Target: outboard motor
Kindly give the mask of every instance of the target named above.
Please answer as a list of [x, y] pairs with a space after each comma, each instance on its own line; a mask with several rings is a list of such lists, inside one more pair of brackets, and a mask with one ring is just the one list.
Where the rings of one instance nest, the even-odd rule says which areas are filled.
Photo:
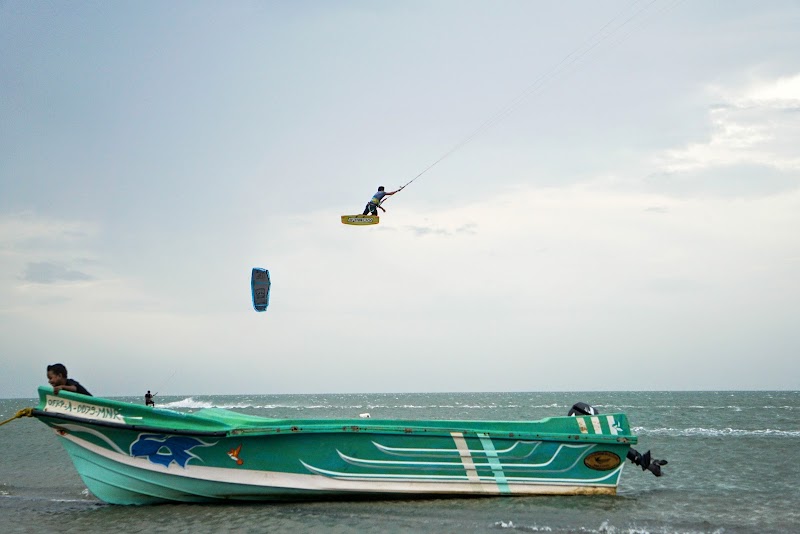
[[592, 406], [586, 403], [578, 402], [572, 406], [568, 413], [568, 416], [583, 415], [589, 415], [591, 416], [600, 414], [598, 410]]
[[[642, 454], [631, 447], [627, 454], [627, 458], [635, 464], [640, 466], [643, 471], [648, 470], [659, 478], [662, 475], [661, 466], [667, 465], [668, 461], [651, 458], [650, 450]], [[599, 415], [599, 411], [591, 405], [581, 402], [574, 404], [568, 413], [568, 416], [584, 415], [589, 416], [594, 416]]]
[[637, 465], [641, 466], [642, 470], [648, 470], [656, 476], [659, 477], [662, 475], [661, 466], [666, 465], [668, 462], [664, 460], [655, 459], [651, 458], [650, 450], [643, 454], [642, 454], [632, 448], [630, 448], [627, 454], [627, 458]]

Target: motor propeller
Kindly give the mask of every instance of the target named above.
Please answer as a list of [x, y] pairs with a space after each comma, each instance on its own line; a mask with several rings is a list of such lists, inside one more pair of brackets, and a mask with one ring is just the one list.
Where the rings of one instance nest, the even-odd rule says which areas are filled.
[[627, 454], [627, 458], [637, 465], [641, 466], [643, 471], [648, 470], [658, 477], [662, 476], [661, 466], [666, 465], [669, 463], [665, 460], [655, 459], [651, 457], [651, 453], [649, 450], [643, 454], [632, 448], [630, 448]]

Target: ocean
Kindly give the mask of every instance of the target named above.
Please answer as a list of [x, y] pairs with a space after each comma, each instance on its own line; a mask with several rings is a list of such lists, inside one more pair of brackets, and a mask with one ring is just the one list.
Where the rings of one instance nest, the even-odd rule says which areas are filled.
[[[640, 392], [357, 394], [193, 396], [156, 396], [157, 405], [187, 412], [214, 406], [272, 418], [345, 418], [368, 412], [374, 418], [522, 420], [564, 415], [575, 402], [587, 402], [603, 413], [626, 412], [640, 443], [634, 448], [669, 461], [660, 479], [627, 462], [617, 496], [546, 496], [359, 500], [270, 504], [184, 504], [131, 507], [107, 505], [92, 497], [50, 429], [33, 418], [20, 418], [0, 427], [0, 532], [168, 532], [172, 533], [235, 532], [400, 532], [463, 533], [468, 532], [643, 533], [800, 533], [800, 391], [718, 392]], [[0, 399], [0, 420], [6, 420], [23, 408], [37, 405], [32, 399]], [[143, 397], [118, 399], [143, 404]]]

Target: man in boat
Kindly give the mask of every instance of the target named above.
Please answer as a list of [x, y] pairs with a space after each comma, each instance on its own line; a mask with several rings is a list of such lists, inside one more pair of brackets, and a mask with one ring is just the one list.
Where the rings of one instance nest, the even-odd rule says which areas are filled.
[[381, 203], [384, 197], [393, 195], [403, 189], [402, 187], [397, 190], [390, 192], [386, 192], [384, 186], [380, 186], [375, 194], [369, 202], [367, 203], [362, 215], [366, 216], [369, 214], [376, 216], [378, 215], [377, 210], [379, 208], [385, 212], [386, 210], [381, 207]]
[[84, 388], [78, 381], [68, 378], [68, 373], [66, 368], [63, 364], [58, 363], [47, 366], [47, 376], [49, 384], [52, 386], [56, 395], [62, 390], [73, 392], [89, 396], [92, 396], [89, 391]]
[[156, 395], [151, 393], [149, 389], [145, 395], [145, 402], [146, 406], [155, 406], [153, 398]]

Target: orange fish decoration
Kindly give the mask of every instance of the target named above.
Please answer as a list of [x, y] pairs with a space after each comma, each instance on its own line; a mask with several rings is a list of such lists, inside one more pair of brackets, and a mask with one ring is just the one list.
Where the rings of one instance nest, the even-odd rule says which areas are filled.
[[241, 443], [237, 448], [233, 449], [232, 449], [227, 453], [229, 457], [237, 463], [237, 465], [241, 465], [244, 463], [243, 461], [239, 456], [242, 447]]

